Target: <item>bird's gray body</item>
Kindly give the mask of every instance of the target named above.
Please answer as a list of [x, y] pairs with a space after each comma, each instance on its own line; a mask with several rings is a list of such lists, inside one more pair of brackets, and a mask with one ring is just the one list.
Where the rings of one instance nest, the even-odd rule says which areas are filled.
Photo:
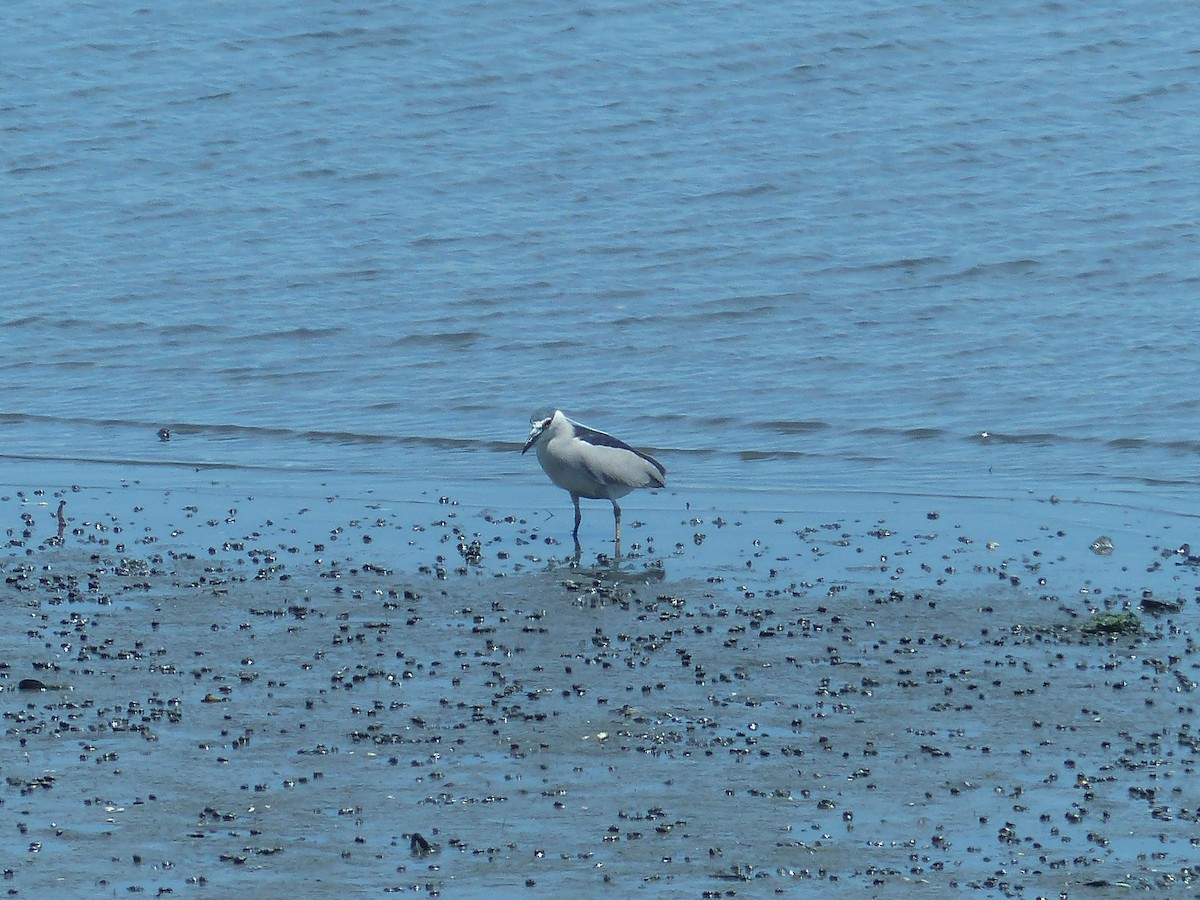
[[613, 503], [617, 553], [620, 546], [620, 508], [616, 500], [638, 488], [660, 488], [665, 486], [666, 470], [657, 460], [610, 435], [574, 422], [556, 409], [552, 415], [534, 418], [529, 438], [522, 453], [534, 446], [540, 464], [552, 481], [571, 495], [576, 513], [574, 535], [577, 539], [580, 520], [579, 498], [608, 499]]

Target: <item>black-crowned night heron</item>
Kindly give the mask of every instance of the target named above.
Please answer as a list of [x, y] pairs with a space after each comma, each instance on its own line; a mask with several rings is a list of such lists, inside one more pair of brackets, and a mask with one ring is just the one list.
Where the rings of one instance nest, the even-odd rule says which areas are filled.
[[535, 446], [539, 463], [552, 481], [571, 495], [575, 513], [573, 536], [577, 545], [581, 516], [579, 498], [608, 499], [612, 503], [615, 523], [615, 552], [620, 553], [621, 527], [621, 509], [616, 500], [638, 488], [665, 486], [666, 468], [657, 460], [610, 435], [584, 426], [568, 418], [558, 409], [552, 415], [536, 416], [531, 420], [532, 428], [522, 454]]

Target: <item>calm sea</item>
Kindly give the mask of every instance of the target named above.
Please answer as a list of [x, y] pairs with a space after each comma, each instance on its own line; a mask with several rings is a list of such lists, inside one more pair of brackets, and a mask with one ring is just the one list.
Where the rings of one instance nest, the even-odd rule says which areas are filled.
[[1194, 320], [1200, 277], [1200, 26], [1191, 6], [1175, 3], [566, 2], [63, 4], [24, 0], [8, 7], [0, 39], [0, 167], [0, 483], [21, 486], [31, 466], [93, 471], [95, 480], [214, 467], [268, 481], [276, 474], [402, 494], [424, 487], [464, 498], [510, 489], [530, 508], [565, 504], [521, 447], [530, 413], [550, 405], [656, 452], [670, 468], [673, 490], [754, 495], [760, 505], [802, 509], [807, 492], [1005, 497], [1059, 494], [1190, 512], [1200, 494], [1200, 362]]

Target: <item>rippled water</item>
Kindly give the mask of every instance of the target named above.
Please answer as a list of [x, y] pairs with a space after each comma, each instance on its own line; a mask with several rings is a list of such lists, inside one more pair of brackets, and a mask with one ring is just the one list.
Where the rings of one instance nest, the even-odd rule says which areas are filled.
[[[13, 890], [197, 885], [271, 892], [310, 875], [336, 885], [447, 885], [468, 893], [591, 888], [729, 891], [766, 875], [785, 890], [911, 892], [915, 880], [984, 892], [1118, 891], [1192, 883], [1189, 771], [1200, 401], [1192, 310], [1200, 278], [1200, 35], [1192, 7], [1174, 3], [560, 2], [65, 4], [20, 0], [0, 30], [0, 520], [6, 547], [0, 682], [11, 707], [4, 755]], [[584, 509], [584, 568], [565, 570], [571, 503], [520, 450], [530, 413], [551, 404], [654, 453], [670, 470], [667, 490], [626, 498], [627, 559], [609, 566], [612, 520], [602, 503]], [[1065, 637], [1095, 613], [1138, 610], [1146, 630], [1119, 644]], [[373, 716], [389, 730], [430, 736], [372, 758], [349, 744]], [[146, 705], [185, 716], [150, 743], [117, 729]], [[613, 579], [639, 584], [637, 604], [599, 605], [587, 595]], [[678, 828], [668, 837], [636, 823], [660, 798]], [[417, 827], [446, 847], [428, 860], [405, 852]], [[29, 675], [49, 690], [11, 693]]]
[[1194, 504], [1200, 411], [1190, 307], [1199, 281], [1196, 89], [1200, 64], [1194, 16], [1178, 4], [798, 4], [680, 3], [363, 5], [341, 4], [59, 5], [21, 3], [0, 40], [4, 85], [0, 417], [5, 465], [18, 485], [22, 461], [106, 460], [133, 474], [152, 464], [244, 467], [260, 478], [295, 469], [380, 484], [420, 480], [467, 495], [512, 481], [555, 503], [531, 461], [515, 456], [531, 411], [551, 403], [662, 455], [675, 487], [786, 495], [807, 490], [1108, 496], [1188, 510]]

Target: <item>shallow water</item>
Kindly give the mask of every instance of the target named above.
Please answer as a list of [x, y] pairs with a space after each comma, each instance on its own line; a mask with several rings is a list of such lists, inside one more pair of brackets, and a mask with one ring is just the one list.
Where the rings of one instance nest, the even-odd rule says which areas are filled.
[[[369, 896], [387, 890], [455, 896], [648, 890], [679, 897], [714, 892], [897, 896], [907, 890], [1011, 896], [1084, 889], [1102, 896], [1194, 885], [1194, 755], [1196, 561], [1153, 530], [1155, 517], [1126, 510], [1108, 556], [1088, 549], [1097, 536], [1074, 504], [1026, 503], [1015, 515], [981, 520], [963, 508], [894, 503], [883, 517], [782, 518], [753, 511], [677, 519], [661, 510], [628, 524], [632, 553], [615, 565], [591, 553], [573, 567], [544, 524], [443, 498], [407, 505], [332, 496], [311, 506], [200, 477], [169, 490], [142, 484], [61, 491], [70, 520], [58, 545], [55, 492], [3, 495], [7, 550], [0, 696], [5, 700], [4, 806], [18, 830], [6, 836], [14, 889], [32, 895], [193, 888], [284, 896], [301, 876], [316, 894]], [[1110, 638], [1084, 630], [1099, 612], [1137, 612], [1144, 632]], [[1144, 594], [1181, 606], [1160, 615], [1142, 607]], [[414, 832], [434, 845], [428, 856], [412, 849]], [[21, 678], [39, 679], [45, 691], [17, 690]]]
[[[209, 886], [281, 896], [299, 871], [339, 896], [394, 888], [455, 894], [632, 891], [896, 895], [916, 888], [996, 894], [1194, 890], [1193, 713], [1198, 359], [1186, 313], [1196, 285], [1194, 56], [1190, 18], [1175, 4], [917, 6], [623, 3], [580, 8], [547, 1], [527, 7], [279, 5], [174, 8], [22, 5], [1, 35], [6, 205], [0, 212], [0, 518], [6, 544], [0, 685], [6, 724], [0, 758], [11, 890], [60, 896]], [[668, 489], [625, 498], [626, 558], [613, 564], [609, 510], [586, 504], [579, 564], [569, 561], [570, 502], [520, 450], [529, 414], [552, 403], [655, 454], [669, 469]], [[1138, 612], [1146, 633], [1105, 643], [1077, 630], [1098, 613]], [[1157, 617], [1140, 606], [1145, 594], [1180, 608]], [[431, 857], [409, 850], [414, 830], [439, 846]], [[12, 690], [25, 677], [49, 683], [46, 694]], [[59, 499], [69, 523], [56, 541]]]
[[[10, 206], [1, 216], [0, 395], [5, 457], [366, 474], [385, 481], [420, 471], [443, 489], [536, 476], [510, 455], [530, 412], [551, 404], [662, 454], [678, 483], [706, 489], [922, 491], [1160, 496], [1194, 505], [1199, 404], [1191, 385], [1197, 361], [1185, 315], [1196, 281], [1193, 77], [1197, 69], [1185, 13], [1172, 4], [1001, 7], [736, 4], [697, 11], [655, 2], [581, 8], [546, 2], [524, 11], [446, 3], [436, 10], [281, 4], [197, 12], [122, 4], [64, 10], [25, 3], [0, 42], [9, 73], [3, 119]], [[153, 435], [165, 425], [175, 438], [161, 447]]]

